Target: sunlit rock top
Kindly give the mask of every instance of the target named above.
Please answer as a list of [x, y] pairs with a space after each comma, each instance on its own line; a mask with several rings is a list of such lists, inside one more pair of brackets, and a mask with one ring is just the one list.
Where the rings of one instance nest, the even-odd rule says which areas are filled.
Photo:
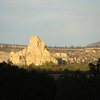
[[13, 53], [14, 52], [10, 53], [10, 60], [13, 64], [20, 65], [26, 65], [35, 64], [36, 66], [41, 65], [47, 62], [50, 62], [57, 63], [57, 60], [53, 57], [52, 57], [50, 53], [46, 48], [44, 42], [37, 36], [31, 36], [30, 41], [27, 47], [26, 48], [19, 52]]

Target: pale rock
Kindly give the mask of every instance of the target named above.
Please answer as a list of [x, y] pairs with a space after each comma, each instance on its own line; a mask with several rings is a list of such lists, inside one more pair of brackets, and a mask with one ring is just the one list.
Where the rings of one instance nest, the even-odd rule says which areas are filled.
[[51, 55], [47, 49], [46, 50], [45, 43], [41, 40], [40, 39], [38, 36], [32, 36], [30, 39], [30, 41], [27, 47], [21, 51], [19, 52], [15, 52], [17, 53], [11, 52], [10, 55], [10, 60], [13, 64], [20, 65], [29, 65], [33, 64], [37, 66], [40, 65], [45, 64], [43, 63], [49, 62], [58, 63], [58, 61], [53, 57]]
[[4, 62], [8, 62], [9, 58], [9, 53], [8, 52], [0, 51], [0, 63]]

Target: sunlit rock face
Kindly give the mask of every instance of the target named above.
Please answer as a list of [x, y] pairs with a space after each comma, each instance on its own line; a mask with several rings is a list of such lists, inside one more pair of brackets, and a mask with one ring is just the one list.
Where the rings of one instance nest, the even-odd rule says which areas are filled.
[[0, 51], [0, 63], [5, 62], [3, 61], [8, 62], [9, 57], [9, 53], [8, 52]]
[[17, 53], [11, 52], [10, 55], [10, 60], [13, 64], [20, 65], [26, 65], [35, 64], [36, 66], [41, 65], [47, 62], [50, 62], [57, 63], [57, 60], [53, 57], [51, 55], [48, 50], [47, 50], [43, 41], [41, 40], [40, 39], [38, 36], [32, 36], [30, 39], [30, 41], [27, 47], [21, 51], [19, 52], [15, 52]]

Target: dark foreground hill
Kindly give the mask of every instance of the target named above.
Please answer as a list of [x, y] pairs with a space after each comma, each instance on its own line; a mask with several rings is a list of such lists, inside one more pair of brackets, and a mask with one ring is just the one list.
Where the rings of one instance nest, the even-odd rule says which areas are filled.
[[100, 41], [98, 42], [92, 43], [86, 46], [91, 47], [100, 47]]
[[44, 72], [38, 72], [34, 70], [27, 70], [19, 68], [13, 65], [13, 66], [9, 64], [4, 63], [0, 63], [0, 100], [54, 100], [56, 94], [55, 89], [56, 91], [54, 79], [48, 75]]
[[[68, 75], [66, 70], [66, 74], [58, 76], [60, 77], [56, 79], [52, 78], [55, 76], [52, 76], [46, 72], [33, 70], [33, 69], [26, 70], [17, 68], [16, 66], [13, 66], [9, 64], [3, 63], [1, 63], [0, 66], [0, 100], [100, 100], [100, 74], [96, 75], [97, 74], [88, 74], [91, 72], [86, 73], [82, 73], [78, 71], [74, 72], [68, 72], [69, 73]], [[91, 64], [92, 66], [94, 65], [92, 64]]]

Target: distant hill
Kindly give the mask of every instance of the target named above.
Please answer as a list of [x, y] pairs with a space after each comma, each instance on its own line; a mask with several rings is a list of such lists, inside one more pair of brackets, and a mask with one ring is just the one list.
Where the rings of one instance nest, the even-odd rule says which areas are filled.
[[92, 43], [86, 46], [89, 47], [100, 47], [100, 41], [98, 42]]

